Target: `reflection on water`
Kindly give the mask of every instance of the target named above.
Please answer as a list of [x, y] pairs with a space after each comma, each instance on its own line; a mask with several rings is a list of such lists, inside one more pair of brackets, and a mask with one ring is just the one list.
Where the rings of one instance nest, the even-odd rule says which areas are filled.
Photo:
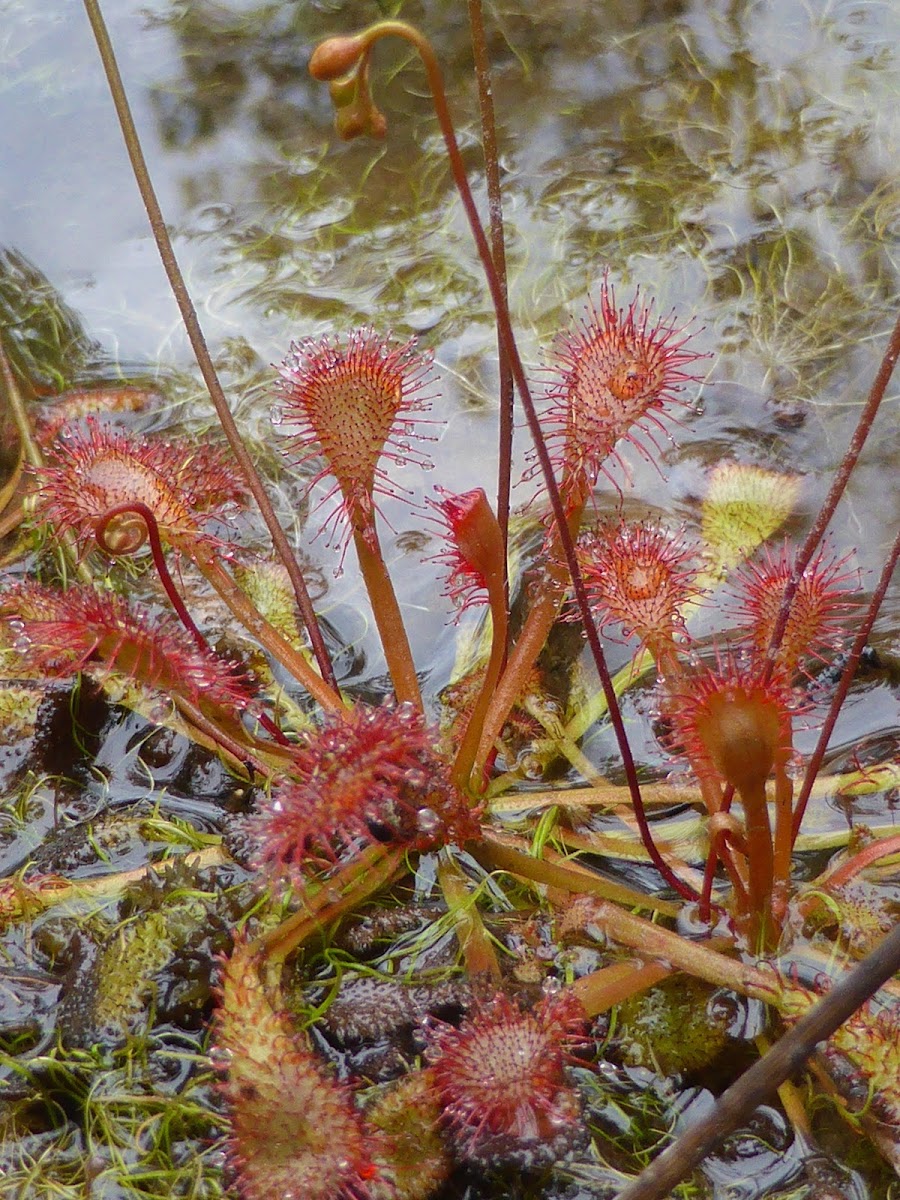
[[[514, 303], [526, 360], [539, 367], [542, 348], [582, 307], [605, 267], [627, 288], [639, 283], [661, 310], [696, 316], [700, 343], [714, 354], [699, 416], [679, 432], [680, 452], [665, 455], [674, 504], [690, 517], [708, 462], [725, 454], [776, 468], [801, 464], [807, 477], [798, 527], [818, 505], [879, 355], [897, 288], [898, 189], [891, 156], [896, 142], [900, 14], [893, 3], [580, 3], [552, 0], [536, 14], [505, 4], [492, 36]], [[487, 296], [450, 183], [420, 71], [398, 47], [379, 46], [375, 88], [391, 126], [384, 145], [336, 142], [326, 91], [309, 80], [304, 63], [316, 38], [359, 20], [359, 6], [133, 2], [115, 5], [108, 18], [152, 171], [202, 322], [241, 409], [263, 438], [270, 368], [294, 338], [368, 323], [420, 336], [442, 366], [441, 414], [449, 422], [436, 453], [437, 476], [463, 490], [493, 477], [494, 337]], [[32, 0], [5, 0], [0, 111], [0, 242], [37, 264], [111, 362], [139, 361], [158, 371], [189, 367], [191, 358], [130, 178], [84, 15], [75, 4], [50, 12]], [[879, 484], [898, 453], [895, 399], [865, 455], [835, 529], [838, 542], [859, 546], [862, 568], [876, 567], [900, 513], [896, 494]], [[466, 22], [437, 2], [405, 10], [434, 36], [444, 60], [467, 161], [474, 174], [479, 164]], [[634, 462], [634, 497], [666, 506], [655, 467]], [[334, 602], [354, 601], [344, 579]], [[34, 361], [35, 378], [60, 369]], [[67, 372], [86, 369], [76, 354]]]
[[[709, 464], [726, 457], [806, 476], [796, 535], [818, 507], [881, 354], [897, 295], [899, 202], [895, 170], [900, 12], [893, 0], [696, 0], [692, 3], [547, 0], [539, 6], [499, 1], [492, 40], [514, 311], [526, 360], [539, 381], [543, 349], [580, 311], [607, 268], [624, 298], [638, 283], [662, 311], [695, 318], [695, 341], [712, 355], [698, 413], [686, 417], [665, 460], [666, 484], [655, 467], [632, 455], [631, 506], [675, 511], [693, 522]], [[441, 380], [435, 478], [458, 490], [491, 483], [495, 469], [495, 338], [487, 294], [450, 181], [419, 68], [397, 47], [379, 46], [374, 88], [391, 126], [386, 143], [342, 145], [333, 137], [327, 91], [311, 82], [304, 63], [316, 39], [377, 14], [375, 5], [119, 0], [107, 14], [150, 166], [207, 337], [260, 458], [278, 473], [269, 420], [271, 369], [294, 339], [371, 323], [434, 349]], [[173, 405], [171, 417], [194, 428], [209, 424], [185, 340], [130, 175], [81, 6], [0, 0], [0, 319], [17, 372], [40, 392], [110, 379], [157, 379]], [[429, 539], [406, 509], [387, 505], [386, 553], [411, 623], [411, 642], [433, 693], [448, 679], [457, 635], [435, 603], [435, 572], [419, 562]], [[856, 547], [864, 571], [879, 565], [900, 516], [894, 479], [899, 452], [896, 386], [835, 524], [835, 544]], [[334, 640], [345, 642], [347, 669], [362, 691], [383, 671], [354, 569], [334, 579], [334, 556], [304, 526], [298, 487], [279, 478], [277, 500], [308, 554]], [[467, 29], [459, 6], [428, 0], [398, 6], [435, 38], [444, 62], [466, 160], [474, 177], [480, 165]], [[859, 695], [847, 708], [836, 739], [844, 747], [896, 736], [896, 700], [886, 687]], [[882, 642], [898, 628], [897, 592], [882, 617]], [[404, 484], [421, 497], [426, 478], [410, 469]], [[616, 502], [616, 488], [604, 481], [598, 503]], [[48, 829], [57, 798], [39, 798]], [[646, 738], [648, 758], [657, 743], [639, 711]]]

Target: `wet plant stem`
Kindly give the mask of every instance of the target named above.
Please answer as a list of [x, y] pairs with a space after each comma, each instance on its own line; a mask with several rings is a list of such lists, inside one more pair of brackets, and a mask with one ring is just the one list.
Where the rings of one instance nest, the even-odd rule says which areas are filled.
[[344, 707], [341, 697], [317, 674], [299, 651], [273, 626], [266, 620], [215, 556], [214, 552], [199, 543], [191, 542], [183, 548], [229, 610], [252, 636], [303, 686], [326, 711], [337, 711]]
[[779, 920], [783, 917], [791, 880], [792, 854], [796, 838], [793, 832], [793, 783], [788, 773], [786, 756], [779, 756], [775, 764], [775, 826], [773, 842], [773, 894], [775, 913]]
[[632, 1183], [619, 1193], [618, 1200], [664, 1200], [682, 1179], [714, 1149], [725, 1136], [748, 1119], [756, 1107], [767, 1099], [787, 1079], [799, 1070], [816, 1049], [900, 968], [900, 926], [896, 926], [872, 952], [841, 979], [759, 1060], [719, 1097], [711, 1113], [686, 1132], [666, 1150]]
[[492, 623], [491, 650], [482, 685], [466, 725], [452, 768], [452, 780], [461, 789], [469, 788], [479, 796], [484, 790], [483, 768], [475, 765], [481, 739], [484, 722], [494, 700], [497, 686], [505, 662], [508, 630], [507, 581], [505, 569], [499, 569], [486, 579]]
[[843, 887], [861, 872], [883, 858], [900, 853], [900, 834], [877, 839], [824, 875], [815, 880], [815, 886], [830, 892]]
[[571, 893], [600, 897], [627, 906], [656, 912], [672, 917], [677, 916], [681, 906], [670, 901], [651, 896], [604, 878], [588, 868], [545, 847], [539, 859], [529, 852], [528, 844], [514, 835], [500, 834], [484, 826], [480, 842], [468, 847], [475, 858], [489, 869], [505, 871], [538, 884], [556, 888]]
[[[33, 919], [37, 913], [57, 905], [92, 899], [107, 899], [119, 896], [127, 889], [157, 873], [161, 874], [176, 861], [192, 870], [209, 869], [231, 862], [231, 858], [221, 845], [214, 844], [175, 858], [167, 857], [130, 870], [72, 881], [58, 875], [40, 876], [24, 879], [19, 875], [0, 879], [0, 889], [4, 923], [10, 923], [23, 919]], [[212, 835], [207, 835], [207, 840], [212, 840]]]
[[467, 878], [454, 859], [444, 849], [439, 856], [438, 869], [438, 880], [449, 911], [455, 922], [455, 932], [464, 957], [468, 977], [476, 984], [489, 984], [495, 989], [501, 983], [501, 973], [495, 950], [476, 906], [476, 900]]
[[250, 954], [262, 956], [270, 967], [280, 966], [291, 953], [311, 936], [321, 932], [332, 922], [359, 905], [393, 880], [405, 869], [405, 850], [401, 847], [374, 846], [366, 849], [329, 879], [325, 880], [319, 890], [311, 895], [307, 889], [302, 892], [302, 907], [273, 930], [260, 936], [250, 946]]
[[[202, 709], [185, 698], [176, 696], [173, 702], [178, 711], [196, 730], [205, 735], [216, 749], [230, 755], [250, 779], [256, 774], [263, 778], [271, 778], [275, 771], [258, 756], [256, 746], [248, 742], [246, 732], [231, 714], [218, 713], [216, 720], [211, 720]], [[227, 731], [228, 724], [232, 726], [235, 737]]]
[[[635, 765], [621, 713], [597, 632], [593, 624], [588, 600], [549, 451], [545, 443], [512, 326], [507, 302], [479, 216], [469, 184], [450, 115], [439, 62], [429, 41], [416, 28], [402, 21], [386, 20], [369, 27], [355, 39], [361, 55], [367, 55], [373, 44], [384, 37], [397, 36], [409, 43], [418, 51], [426, 71], [435, 111], [444, 141], [453, 178], [468, 221], [489, 289], [499, 332], [526, 417], [551, 505], [575, 598], [584, 626], [589, 647], [608, 703], [610, 720], [619, 749], [642, 839], [654, 865], [665, 880], [683, 898], [693, 900], [697, 894], [676, 876], [657, 849], [643, 807]], [[500, 706], [495, 696], [488, 719], [502, 727], [509, 709], [498, 718], [492, 711]], [[314, 74], [315, 54], [309, 66]]]
[[568, 986], [568, 990], [578, 997], [588, 1018], [597, 1016], [637, 994], [654, 986], [671, 975], [674, 968], [659, 962], [645, 963], [633, 960], [626, 962], [618, 962], [581, 977]]
[[750, 935], [751, 945], [760, 951], [772, 948], [773, 930], [771, 919], [771, 906], [774, 876], [774, 860], [772, 834], [764, 780], [757, 780], [738, 790], [744, 812], [745, 839], [747, 848], [748, 868], [747, 896], [750, 909]]
[[[502, 200], [491, 75], [481, 0], [468, 0], [468, 10], [480, 112], [490, 228], [492, 257], [504, 299], [508, 307], [508, 293]], [[509, 359], [502, 337], [498, 334], [499, 410], [497, 517], [501, 529], [504, 551], [502, 564], [504, 599], [508, 609], [507, 547], [511, 484], [511, 467], [514, 409], [514, 388]]]
[[711, 948], [712, 944], [689, 940], [668, 929], [628, 912], [607, 901], [596, 901], [585, 907], [584, 918], [592, 929], [620, 944], [639, 952], [642, 958], [657, 958], [671, 968], [676, 968], [717, 987], [724, 987], [743, 995], [770, 1003], [777, 1002], [778, 985], [773, 975], [721, 952], [721, 948], [729, 944], [727, 939], [716, 939], [716, 949]]
[[338, 688], [333, 669], [301, 570], [262, 481], [239, 432], [220, 382], [181, 271], [149, 173], [113, 48], [98, 0], [84, 0], [84, 5], [97, 45], [127, 151], [160, 257], [181, 315], [193, 351], [225, 437], [266, 525], [279, 558], [287, 571], [322, 677], [336, 696]]
[[411, 649], [394, 588], [381, 551], [374, 525], [363, 529], [353, 527], [353, 539], [361, 572], [369, 598], [398, 703], [411, 703], [421, 710], [422, 700]]

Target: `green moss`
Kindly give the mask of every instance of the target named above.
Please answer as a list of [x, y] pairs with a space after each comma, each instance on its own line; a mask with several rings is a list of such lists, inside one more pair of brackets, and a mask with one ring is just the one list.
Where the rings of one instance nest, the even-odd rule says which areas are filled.
[[699, 1070], [711, 1063], [727, 1044], [727, 1017], [715, 1009], [713, 990], [700, 981], [682, 975], [667, 979], [657, 986], [626, 1001], [618, 1008], [617, 1041], [619, 1051], [629, 1065], [650, 1067], [667, 1076]]

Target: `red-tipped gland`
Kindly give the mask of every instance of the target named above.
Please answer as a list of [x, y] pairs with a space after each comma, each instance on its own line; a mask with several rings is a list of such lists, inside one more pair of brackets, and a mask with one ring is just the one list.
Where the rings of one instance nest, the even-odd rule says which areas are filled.
[[31, 583], [7, 590], [0, 605], [0, 616], [14, 632], [17, 647], [33, 667], [54, 677], [67, 677], [83, 670], [106, 676], [112, 669], [140, 684], [197, 704], [214, 705], [231, 713], [245, 709], [252, 700], [254, 690], [250, 680], [236, 670], [233, 664], [195, 646], [171, 618], [154, 616], [112, 593], [103, 593], [86, 586], [73, 586], [63, 593]]
[[498, 584], [502, 587], [504, 550], [502, 533], [483, 489], [474, 489], [465, 493], [455, 494], [439, 487], [440, 500], [433, 505], [441, 515], [451, 546], [435, 557], [451, 568], [445, 593], [463, 608], [482, 599], [477, 593], [488, 592]]
[[[791, 602], [787, 621], [776, 660], [787, 676], [794, 676], [801, 658], [820, 655], [835, 645], [846, 632], [846, 621], [853, 608], [850, 583], [852, 573], [844, 570], [847, 559], [828, 559], [820, 552], [802, 574]], [[766, 655], [775, 629], [781, 603], [793, 572], [794, 554], [785, 543], [777, 557], [766, 551], [762, 563], [745, 565], [735, 578], [734, 585], [740, 601], [739, 616], [755, 651], [762, 658]]]
[[548, 440], [558, 465], [565, 500], [581, 504], [619, 442], [625, 438], [650, 458], [638, 435], [642, 433], [658, 453], [660, 449], [653, 437], [653, 430], [666, 431], [659, 415], [687, 382], [698, 380], [684, 368], [704, 356], [685, 348], [689, 336], [670, 320], [651, 323], [651, 306], [643, 306], [637, 293], [626, 310], [616, 308], [614, 290], [604, 276], [598, 309], [590, 305], [587, 320], [557, 339], [551, 368], [557, 376], [548, 389], [550, 405], [544, 418]]
[[[63, 435], [49, 457], [47, 466], [36, 471], [42, 505], [59, 531], [70, 529], [82, 547], [93, 540], [109, 511], [137, 503], [144, 505], [154, 514], [162, 537], [175, 546], [200, 539], [212, 540], [204, 531], [205, 520], [221, 512], [243, 494], [232, 467], [213, 448], [202, 446], [187, 448], [126, 433], [89, 419], [86, 430], [75, 428]], [[126, 512], [110, 521], [103, 532], [104, 548], [114, 554], [134, 553], [146, 541], [146, 524], [134, 514]]]
[[717, 777], [740, 792], [758, 788], [765, 783], [777, 761], [785, 761], [791, 752], [791, 691], [777, 675], [764, 684], [758, 672], [742, 668], [729, 658], [715, 668], [692, 676], [687, 687], [674, 695], [670, 714], [686, 754], [697, 774]]
[[696, 594], [696, 571], [692, 565], [693, 551], [678, 535], [672, 536], [659, 526], [621, 522], [602, 524], [579, 540], [578, 557], [592, 610], [598, 625], [620, 624], [626, 636], [634, 635], [657, 656], [663, 649], [674, 648], [676, 636], [684, 632], [683, 608]]
[[408, 704], [392, 708], [357, 705], [346, 713], [327, 715], [321, 729], [308, 735], [297, 751], [287, 777], [263, 804], [255, 824], [261, 866], [272, 873], [299, 879], [309, 869], [336, 862], [343, 853], [379, 842], [398, 842], [420, 850], [477, 836], [477, 822], [459, 792], [450, 782], [447, 764], [435, 753], [435, 739], [417, 709]]
[[349, 36], [337, 36], [326, 39], [316, 47], [310, 59], [308, 69], [311, 76], [319, 82], [330, 82], [336, 80], [352, 71], [368, 47], [368, 40], [364, 34]]
[[547, 995], [533, 1009], [525, 1010], [501, 992], [493, 1000], [474, 1011], [458, 1029], [435, 1021], [428, 1030], [428, 1057], [446, 1119], [460, 1154], [485, 1166], [507, 1161], [525, 1170], [545, 1166], [564, 1156], [582, 1137], [581, 1107], [578, 1094], [566, 1078], [565, 1065], [573, 1049], [584, 1041], [584, 1013], [579, 1001], [570, 993]]
[[291, 354], [280, 369], [279, 391], [282, 398], [282, 420], [299, 427], [287, 446], [300, 466], [322, 456], [327, 464], [313, 475], [309, 488], [330, 474], [337, 482], [319, 504], [324, 504], [339, 490], [343, 499], [336, 512], [327, 517], [325, 527], [345, 513], [353, 529], [367, 537], [374, 524], [375, 494], [396, 497], [400, 495], [379, 462], [388, 457], [398, 465], [410, 462], [426, 468], [429, 459], [412, 441], [421, 438], [419, 423], [410, 415], [428, 410], [428, 400], [419, 394], [427, 382], [431, 358], [416, 353], [414, 340], [404, 344], [394, 343], [368, 328], [353, 332], [345, 342], [309, 339], [293, 345]]
[[387, 1200], [394, 1195], [390, 1172], [381, 1159], [387, 1139], [368, 1124], [355, 1106], [352, 1094], [324, 1071], [303, 1034], [295, 1029], [287, 1012], [280, 1007], [280, 997], [268, 995], [261, 982], [259, 965], [240, 941], [224, 968], [221, 1006], [216, 1016], [213, 1061], [225, 1075], [221, 1087], [227, 1104], [231, 1130], [227, 1146], [228, 1160], [243, 1200]]

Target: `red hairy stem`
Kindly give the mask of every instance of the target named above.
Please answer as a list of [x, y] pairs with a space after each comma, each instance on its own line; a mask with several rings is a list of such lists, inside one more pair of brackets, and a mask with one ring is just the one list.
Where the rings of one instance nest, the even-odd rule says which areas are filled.
[[312, 668], [303, 656], [262, 615], [222, 565], [211, 548], [203, 543], [187, 543], [182, 547], [231, 612], [252, 635], [313, 697], [327, 711], [339, 710], [345, 706], [341, 698]]
[[422, 709], [422, 700], [413, 658], [395, 591], [383, 558], [373, 519], [366, 529], [353, 526], [353, 538], [359, 564], [371, 605], [397, 700], [401, 703], [408, 702]]
[[244, 444], [221, 385], [181, 271], [149, 173], [111, 42], [98, 0], [83, 0], [99, 51], [129, 158], [159, 253], [196, 359], [226, 439], [250, 491], [256, 501], [277, 553], [288, 573], [322, 678], [335, 696], [338, 691], [336, 679], [302, 572], [251, 457]]
[[119, 517], [126, 514], [133, 514], [139, 517], [145, 529], [146, 538], [149, 543], [155, 568], [169, 600], [179, 619], [201, 649], [211, 651], [207, 641], [194, 622], [176, 586], [166, 563], [156, 516], [146, 503], [135, 501], [114, 506], [97, 522], [94, 532], [98, 546], [105, 553], [114, 557], [130, 552], [131, 547], [118, 546], [107, 537], [110, 526]]
[[873, 424], [900, 353], [900, 314], [893, 331], [849, 444], [833, 480], [827, 496], [812, 527], [798, 552], [791, 577], [785, 589], [768, 648], [766, 670], [768, 676], [775, 668], [776, 656], [788, 624], [792, 603], [804, 573], [825, 533], [848, 483]]
[[[453, 176], [486, 277], [500, 334], [527, 419], [565, 554], [576, 601], [584, 622], [588, 642], [607, 702], [610, 719], [623, 761], [623, 767], [646, 849], [662, 877], [684, 898], [694, 899], [696, 894], [674, 875], [655, 846], [643, 808], [635, 765], [617, 699], [599, 639], [590, 618], [590, 611], [572, 539], [568, 532], [566, 512], [556, 482], [551, 457], [543, 439], [539, 421], [513, 331], [508, 307], [468, 181], [449, 111], [440, 66], [431, 44], [419, 31], [404, 22], [387, 20], [379, 23], [358, 35], [367, 49], [382, 37], [396, 35], [412, 44], [419, 53], [426, 71], [436, 114], [444, 140]], [[316, 60], [324, 46], [319, 46], [312, 56], [309, 69], [315, 78], [329, 78], [316, 72]]]
[[[481, 0], [468, 0], [469, 19], [481, 118], [482, 138], [493, 259], [505, 301], [509, 302], [508, 295], [502, 201], [490, 65], [485, 33]], [[504, 550], [503, 560], [504, 600], [508, 608], [507, 552], [511, 480], [511, 467], [514, 409], [514, 395], [512, 373], [502, 338], [498, 335], [499, 405], [497, 518], [502, 534]]]
[[831, 736], [856, 672], [863, 650], [870, 635], [900, 557], [900, 533], [898, 533], [875, 590], [863, 616], [814, 750], [808, 762], [804, 779], [794, 809], [792, 829], [793, 841], [797, 838], [815, 781], [822, 764]]

